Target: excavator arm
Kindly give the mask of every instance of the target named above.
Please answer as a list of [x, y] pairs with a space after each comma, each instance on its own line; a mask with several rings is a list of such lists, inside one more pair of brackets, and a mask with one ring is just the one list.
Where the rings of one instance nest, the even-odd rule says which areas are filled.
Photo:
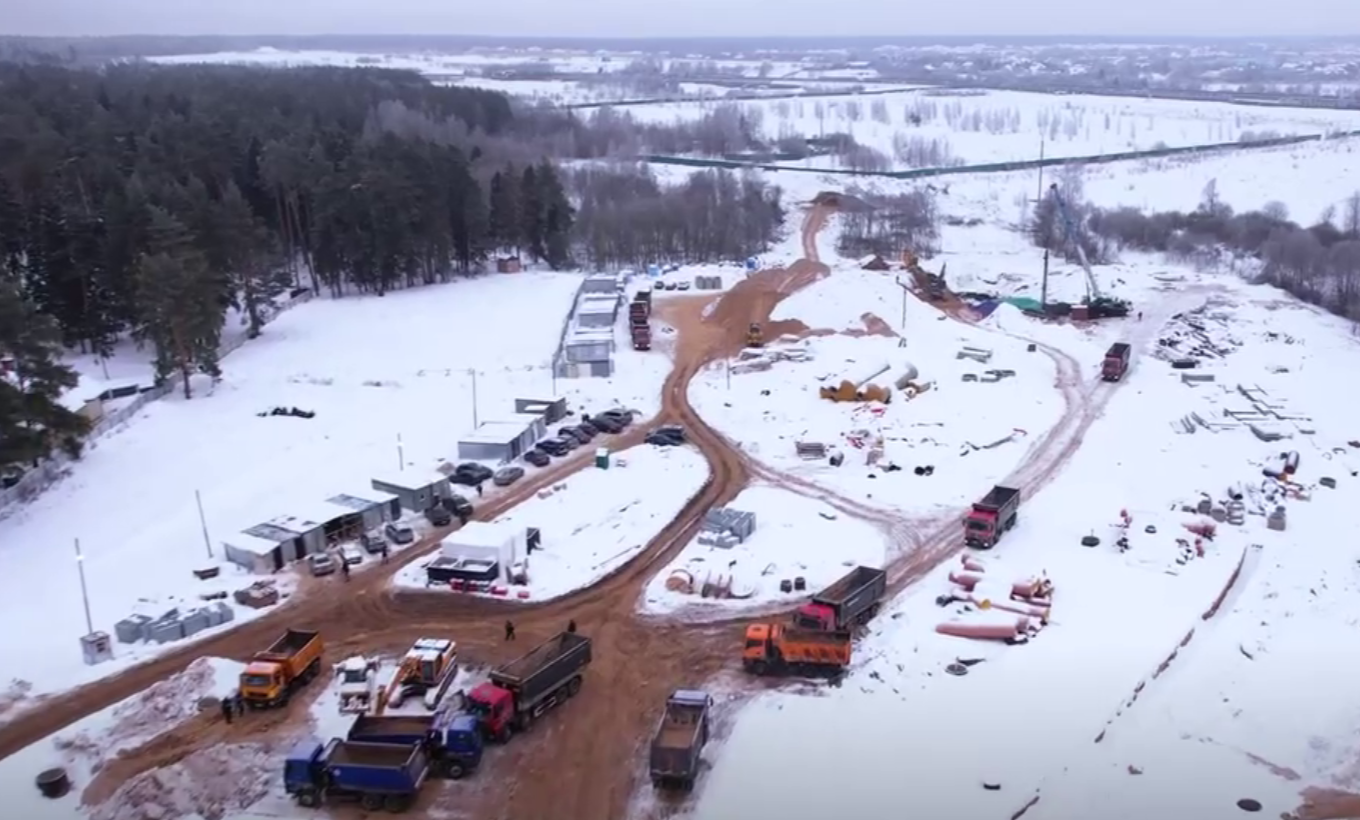
[[1102, 297], [1098, 285], [1064, 200], [1059, 191], [1058, 187], [1055, 183], [1050, 186], [1049, 194], [1063, 223], [1064, 229], [1064, 241], [1072, 244], [1076, 251], [1078, 259], [1086, 278], [1087, 304]]

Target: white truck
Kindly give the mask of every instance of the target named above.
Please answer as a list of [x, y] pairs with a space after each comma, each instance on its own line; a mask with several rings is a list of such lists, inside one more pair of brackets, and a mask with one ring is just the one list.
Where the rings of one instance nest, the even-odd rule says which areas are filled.
[[338, 692], [339, 696], [339, 713], [344, 714], [367, 714], [371, 709], [375, 700], [378, 687], [377, 680], [377, 672], [380, 662], [376, 659], [371, 659], [361, 656], [353, 656], [336, 665], [336, 675], [339, 680]]

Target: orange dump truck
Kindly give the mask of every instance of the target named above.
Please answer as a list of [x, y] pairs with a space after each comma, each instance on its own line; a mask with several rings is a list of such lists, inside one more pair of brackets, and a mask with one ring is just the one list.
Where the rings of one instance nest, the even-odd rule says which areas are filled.
[[743, 655], [743, 667], [749, 672], [757, 675], [778, 674], [838, 675], [850, 665], [852, 637], [849, 631], [832, 631], [812, 630], [775, 624], [755, 624], [747, 627]]
[[316, 677], [320, 670], [323, 651], [323, 642], [318, 631], [290, 629], [266, 650], [255, 655], [240, 675], [240, 694], [246, 705], [254, 709], [269, 708], [286, 705], [294, 692]]

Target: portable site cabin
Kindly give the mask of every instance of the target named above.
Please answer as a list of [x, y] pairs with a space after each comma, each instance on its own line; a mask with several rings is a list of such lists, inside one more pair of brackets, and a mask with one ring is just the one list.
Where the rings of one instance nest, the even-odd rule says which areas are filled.
[[292, 538], [282, 541], [253, 533], [249, 529], [237, 533], [221, 542], [227, 560], [252, 573], [259, 574], [269, 574], [282, 569], [287, 563], [284, 557], [284, 543], [291, 543]]
[[448, 478], [433, 471], [404, 471], [393, 475], [375, 478], [370, 481], [373, 490], [395, 496], [403, 509], [414, 512], [423, 512], [433, 506], [439, 499], [451, 497], [452, 491]]
[[506, 581], [512, 565], [527, 555], [528, 531], [502, 522], [486, 522], [472, 521], [441, 541], [440, 557], [430, 567], [438, 566], [453, 577], [459, 577], [462, 568], [472, 581], [474, 572], [487, 581]]
[[536, 442], [546, 437], [546, 421], [542, 416], [531, 414], [516, 414], [512, 419], [485, 421], [472, 432], [464, 435], [458, 442], [458, 455], [461, 460], [511, 462], [535, 446]]
[[321, 549], [348, 540], [356, 539], [364, 530], [363, 516], [360, 512], [326, 501], [311, 503], [300, 513], [281, 517], [272, 522], [288, 529], [305, 533], [320, 532]]
[[553, 424], [567, 417], [567, 402], [565, 398], [558, 397], [550, 399], [537, 399], [519, 398], [515, 399], [515, 413], [541, 416], [547, 424]]
[[608, 273], [596, 273], [588, 275], [582, 285], [580, 292], [583, 296], [587, 294], [616, 294], [622, 290], [620, 275]]
[[375, 529], [386, 523], [400, 519], [403, 515], [399, 497], [390, 493], [370, 493], [370, 497], [365, 497], [343, 494], [327, 498], [327, 503], [358, 513], [361, 517], [363, 531], [369, 531]]
[[575, 318], [577, 325], [584, 328], [612, 328], [618, 319], [621, 297], [616, 295], [586, 295], [581, 298], [576, 307]]
[[582, 327], [574, 321], [564, 337], [562, 360], [557, 374], [562, 377], [610, 377], [613, 372], [612, 356], [615, 350], [615, 327]]

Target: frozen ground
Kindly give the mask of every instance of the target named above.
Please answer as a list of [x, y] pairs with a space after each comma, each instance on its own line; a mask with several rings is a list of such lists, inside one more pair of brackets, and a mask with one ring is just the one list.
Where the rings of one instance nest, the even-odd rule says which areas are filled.
[[[179, 673], [103, 711], [88, 716], [54, 736], [29, 746], [0, 763], [0, 783], [5, 787], [7, 815], [42, 820], [69, 820], [80, 815], [81, 792], [91, 785], [94, 773], [116, 758], [121, 751], [134, 749], [191, 722], [216, 720], [215, 702], [203, 717], [199, 717], [199, 699], [218, 698], [234, 689], [242, 664], [215, 658], [200, 658]], [[211, 798], [188, 808], [184, 803], [186, 796], [177, 791], [187, 773], [178, 766], [141, 776], [126, 784], [110, 802], [88, 816], [101, 820], [128, 820], [152, 816], [153, 805], [177, 807], [181, 818], [187, 809], [200, 811], [210, 817]], [[71, 793], [57, 801], [42, 798], [32, 782], [37, 773], [57, 765], [66, 768], [74, 784]], [[211, 765], [198, 772], [206, 775]]]
[[[1175, 322], [1141, 345], [1135, 368], [1114, 394], [1073, 460], [1055, 482], [1022, 506], [1019, 526], [992, 552], [978, 555], [991, 578], [1007, 582], [1044, 572], [1056, 586], [1051, 622], [1027, 646], [1009, 647], [937, 636], [931, 629], [962, 605], [938, 608], [933, 598], [950, 587], [941, 568], [880, 617], [857, 648], [856, 670], [840, 690], [825, 690], [822, 697], [764, 695], [742, 718], [698, 798], [695, 819], [724, 820], [755, 811], [749, 786], [796, 766], [807, 748], [856, 747], [863, 753], [825, 764], [823, 774], [865, 784], [848, 796], [761, 790], [759, 808], [794, 820], [847, 812], [873, 816], [907, 801], [929, 816], [1009, 816], [1040, 792], [1029, 818], [1169, 816], [1185, 809], [1210, 818], [1238, 813], [1238, 798], [1258, 799], [1271, 817], [1295, 807], [1306, 783], [1353, 786], [1357, 714], [1344, 693], [1327, 688], [1346, 679], [1344, 652], [1318, 651], [1353, 630], [1354, 556], [1330, 548], [1360, 451], [1348, 446], [1348, 387], [1333, 376], [1354, 368], [1360, 349], [1344, 324], [1270, 290], [1176, 271], [1208, 292], [1209, 307]], [[1181, 418], [1193, 412], [1211, 422], [1251, 405], [1236, 389], [1238, 383], [1264, 388], [1284, 413], [1310, 417], [1269, 427], [1289, 438], [1264, 443], [1243, 426], [1178, 434]], [[1175, 544], [1185, 523], [1203, 519], [1180, 510], [1205, 494], [1221, 502], [1231, 486], [1243, 489], [1248, 512], [1243, 526], [1221, 524], [1201, 559]], [[1260, 472], [1289, 450], [1301, 453], [1299, 481], [1313, 500], [1286, 500], [1289, 528], [1281, 533], [1266, 528], [1267, 492], [1279, 492]], [[1153, 350], [1162, 337], [1199, 356], [1216, 383], [1192, 388]], [[1133, 516], [1126, 554], [1112, 547], [1120, 509]], [[1216, 618], [1204, 619], [1239, 564], [1245, 568]], [[982, 659], [963, 679], [944, 674], [943, 665], [958, 658]], [[1077, 329], [1054, 327], [1053, 334], [1068, 333], [1075, 353], [1089, 345]], [[1193, 628], [1196, 633], [1162, 674], [1153, 674]], [[1323, 475], [1337, 479], [1338, 491], [1316, 486]], [[1095, 549], [1078, 546], [1087, 533], [1102, 539]]]
[[[892, 336], [848, 336], [840, 331], [865, 331], [865, 313], [877, 316], [894, 329], [901, 327], [902, 292], [893, 273], [876, 273], [834, 262], [831, 276], [787, 299], [776, 309], [773, 319], [799, 319], [811, 328], [835, 332], [798, 341], [772, 341], [766, 348], [767, 358], [806, 357], [807, 361], [775, 360], [765, 372], [741, 372], [741, 362], [733, 362], [730, 378], [722, 362], [691, 382], [690, 399], [707, 420], [754, 457], [775, 468], [814, 481], [847, 496], [910, 514], [927, 514], [942, 508], [958, 508], [1011, 470], [1028, 449], [1059, 417], [1062, 402], [1051, 388], [1055, 371], [1049, 358], [1027, 351], [1024, 341], [939, 319], [939, 312], [909, 297], [905, 348]], [[873, 375], [872, 384], [889, 385], [915, 367], [918, 382], [932, 385], [913, 400], [897, 388], [889, 405], [850, 402], [836, 403], [819, 397], [819, 388]], [[825, 460], [801, 460], [796, 453], [795, 442], [817, 442], [845, 453], [844, 465], [834, 468]], [[962, 382], [963, 374], [981, 375], [988, 370], [1011, 370], [1015, 374], [996, 383]], [[992, 350], [993, 356], [986, 365], [956, 358], [964, 346]], [[866, 462], [878, 439], [884, 453], [876, 467]], [[915, 475], [915, 467], [934, 467], [932, 476]]]
[[[811, 592], [827, 586], [857, 565], [882, 566], [885, 558], [883, 536], [873, 526], [858, 520], [845, 518], [828, 505], [773, 486], [749, 486], [726, 507], [755, 514], [756, 533], [733, 548], [719, 548], [692, 542], [666, 567], [655, 576], [643, 592], [642, 612], [671, 612], [701, 607], [732, 609], [803, 599]], [[730, 578], [734, 598], [718, 600], [698, 598], [697, 591], [708, 579], [715, 582], [724, 577]], [[687, 594], [669, 589], [667, 582], [676, 575], [692, 580], [696, 594]], [[781, 593], [780, 581], [804, 577], [807, 592]]]
[[[958, 92], [917, 90], [893, 94], [835, 99], [749, 101], [737, 103], [761, 120], [766, 136], [774, 137], [785, 131], [809, 136], [835, 132], [850, 133], [859, 142], [896, 159], [895, 144], [917, 143], [919, 151], [934, 143], [939, 154], [919, 153], [915, 165], [943, 165], [951, 159], [971, 165], [1038, 158], [1043, 140], [1045, 156], [1083, 156], [1149, 149], [1162, 145], [1179, 146], [1233, 142], [1254, 135], [1320, 134], [1360, 128], [1360, 112], [1331, 110], [1254, 108], [1214, 103], [1069, 95], [1061, 96], [1004, 91]], [[697, 120], [723, 101], [667, 103], [629, 107], [628, 112], [643, 122], [670, 123]], [[812, 158], [803, 163], [811, 167], [834, 167], [830, 158]], [[905, 158], [897, 158], [897, 167], [906, 167]]]
[[[554, 598], [589, 585], [626, 563], [650, 542], [674, 518], [709, 476], [707, 463], [697, 451], [689, 447], [664, 448], [644, 445], [617, 453], [609, 469], [588, 468], [544, 490], [496, 520], [521, 528], [540, 528], [543, 549], [529, 556], [529, 591], [533, 601]], [[427, 582], [423, 561], [403, 569], [394, 580], [394, 584], [424, 588]]]
[[[669, 366], [664, 355], [621, 352], [615, 379], [556, 381], [548, 367], [580, 275], [538, 274], [492, 276], [373, 298], [321, 299], [287, 312], [225, 360], [222, 384], [187, 401], [174, 395], [149, 404], [122, 429], [100, 440], [66, 479], [0, 523], [0, 551], [7, 560], [0, 596], [21, 606], [32, 601], [31, 589], [43, 590], [46, 627], [41, 634], [12, 630], [0, 645], [34, 696], [111, 673], [151, 650], [131, 652], [117, 646], [118, 660], [92, 668], [82, 664], [77, 638], [86, 631], [72, 542], [81, 539], [94, 628], [108, 631], [137, 607], [164, 611], [203, 592], [236, 588], [243, 579], [229, 566], [216, 582], [196, 582], [190, 570], [222, 562], [220, 542], [245, 527], [285, 514], [303, 512], [335, 493], [367, 494], [372, 476], [395, 472], [399, 451], [409, 471], [432, 470], [440, 460], [456, 458], [455, 437], [473, 426], [473, 375], [479, 419], [510, 415], [515, 397], [543, 397], [556, 389], [577, 408], [621, 403], [648, 412], [659, 404], [658, 388]], [[257, 416], [279, 405], [315, 411], [315, 419]], [[208, 558], [193, 491], [200, 490], [215, 557]], [[365, 328], [366, 343], [355, 346], [354, 328]], [[496, 338], [495, 345], [468, 343], [476, 338]]]

